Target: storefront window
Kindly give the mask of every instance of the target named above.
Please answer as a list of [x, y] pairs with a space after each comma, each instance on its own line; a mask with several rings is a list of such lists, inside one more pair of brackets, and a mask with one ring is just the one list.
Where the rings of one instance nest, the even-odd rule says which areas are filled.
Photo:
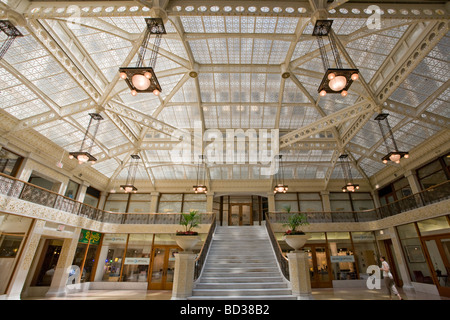
[[280, 212], [284, 212], [288, 211], [287, 208], [290, 208], [291, 213], [292, 212], [298, 212], [299, 210], [298, 205], [297, 194], [295, 193], [288, 193], [284, 194], [276, 194], [275, 197], [275, 211]]
[[22, 249], [24, 238], [30, 227], [32, 220], [28, 218], [6, 214], [0, 213], [0, 294], [4, 294], [8, 283], [20, 255], [19, 253]]
[[193, 210], [198, 212], [201, 213], [206, 213], [207, 209], [206, 195], [204, 194], [186, 194], [184, 195], [183, 208], [183, 213], [187, 213]]
[[122, 276], [123, 281], [132, 282], [147, 282], [148, 270], [150, 262], [153, 234], [130, 234], [124, 263], [123, 278]]
[[376, 244], [375, 237], [373, 232], [351, 232], [356, 261], [359, 271], [360, 279], [367, 279], [369, 275], [366, 272], [368, 267], [372, 265], [378, 265], [377, 261], [379, 256]]
[[444, 182], [448, 180], [448, 175], [447, 177], [448, 170], [448, 166], [445, 161], [448, 161], [446, 156], [445, 158], [440, 158], [436, 160], [417, 170], [417, 176], [420, 183], [423, 189], [427, 189], [433, 186]]
[[412, 281], [424, 283], [433, 284], [433, 281], [428, 267], [426, 261], [421, 242], [416, 230], [414, 223], [404, 225], [397, 227], [397, 229], [401, 243], [406, 259], [408, 267]]
[[300, 211], [303, 212], [322, 212], [323, 210], [322, 202], [321, 197], [319, 193], [298, 193], [299, 202], [300, 206]]
[[[92, 232], [88, 230], [83, 229], [80, 234], [79, 241], [74, 257], [72, 264], [74, 266], [78, 266], [79, 270], [77, 275], [79, 278], [80, 282], [88, 282], [91, 280], [91, 276], [94, 265], [95, 265], [98, 246], [101, 238], [101, 234], [96, 232]], [[72, 268], [71, 273], [75, 273], [78, 271]]]
[[107, 211], [121, 213], [125, 213], [127, 208], [127, 204], [129, 195], [128, 194], [118, 193], [110, 193], [105, 203], [104, 210]]
[[182, 208], [183, 195], [181, 194], [162, 194], [160, 198], [158, 209], [159, 214], [160, 213], [177, 213], [181, 212]]
[[94, 188], [90, 187], [88, 187], [86, 191], [86, 194], [83, 203], [95, 208], [97, 207], [100, 196], [100, 191]]
[[150, 211], [151, 199], [151, 194], [131, 194], [130, 196], [130, 200], [128, 208], [128, 213], [149, 213]]
[[78, 191], [80, 185], [77, 183], [71, 180], [70, 179], [67, 188], [65, 192], [65, 196], [72, 199], [75, 199], [77, 195]]
[[336, 212], [336, 211], [343, 212], [353, 212], [352, 207], [350, 199], [348, 194], [340, 192], [341, 193], [330, 193], [329, 197], [330, 201], [331, 211]]
[[349, 232], [327, 232], [327, 237], [330, 253], [331, 254], [330, 258], [334, 275], [334, 280], [346, 280], [357, 279], [357, 272], [355, 260], [354, 252]]
[[0, 172], [10, 176], [16, 176], [19, 167], [22, 162], [23, 158], [23, 157], [9, 151], [9, 150], [2, 148], [0, 148]]
[[97, 268], [97, 274], [101, 273], [101, 277], [98, 281], [105, 281], [118, 282], [120, 277], [123, 258], [124, 258], [125, 249], [128, 235], [126, 234], [104, 234], [104, 237], [101, 250], [98, 267]]

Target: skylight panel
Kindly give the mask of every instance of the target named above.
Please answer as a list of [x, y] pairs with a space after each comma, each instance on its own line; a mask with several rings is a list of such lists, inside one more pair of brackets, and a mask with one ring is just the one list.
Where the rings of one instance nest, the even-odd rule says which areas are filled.
[[225, 24], [224, 17], [218, 16], [205, 16], [203, 17], [202, 17], [204, 25], [205, 31], [207, 33], [225, 33]]
[[295, 32], [299, 19], [300, 18], [288, 17], [279, 17], [277, 23], [275, 31], [275, 33], [289, 34], [293, 34]]
[[255, 33], [274, 33], [275, 31], [276, 26], [277, 22], [277, 18], [275, 17], [256, 17], [255, 29]]
[[283, 96], [283, 103], [310, 103], [309, 99], [303, 93], [293, 81], [289, 78], [285, 81]]
[[255, 39], [254, 42], [253, 46], [253, 50], [252, 63], [255, 64], [267, 64], [270, 54], [272, 47], [273, 40], [261, 39]]
[[225, 22], [226, 32], [229, 33], [239, 33], [240, 31], [240, 17], [236, 16], [226, 16], [225, 18]]
[[195, 61], [201, 64], [211, 64], [212, 60], [209, 51], [207, 40], [191, 40], [189, 42], [193, 56]]
[[180, 19], [182, 23], [185, 32], [190, 33], [203, 33], [205, 32], [202, 19], [200, 16], [181, 16]]
[[251, 38], [242, 38], [241, 41], [241, 59], [240, 63], [243, 64], [250, 64], [252, 63], [253, 49], [253, 39]]
[[265, 93], [265, 97], [264, 101], [267, 103], [274, 102], [278, 102], [279, 98], [279, 90], [281, 83], [281, 75], [277, 74], [267, 74], [267, 79], [265, 89], [266, 87]]
[[57, 120], [42, 126], [38, 126], [34, 128], [35, 130], [49, 139], [53, 142], [62, 147], [66, 147], [72, 145], [78, 145], [78, 149], [84, 136], [84, 132], [80, 131], [72, 125], [65, 121], [61, 120]]
[[241, 16], [240, 19], [240, 31], [237, 32], [246, 33], [255, 33], [255, 17], [247, 17]]
[[275, 40], [272, 45], [270, 55], [269, 64], [280, 64], [284, 62], [286, 58], [287, 53], [290, 47], [290, 42], [285, 41], [281, 41]]
[[227, 47], [227, 39], [223, 38], [218, 38], [214, 39], [208, 39], [209, 52], [211, 53], [211, 57], [212, 63], [223, 64], [227, 64], [228, 62]]
[[[20, 120], [28, 118], [37, 115], [41, 114], [50, 110], [42, 101], [38, 99], [33, 100], [29, 101], [23, 103], [17, 104], [8, 108], [4, 108], [5, 112], [6, 111], [15, 117]], [[2, 100], [2, 95], [0, 92], [0, 100]]]

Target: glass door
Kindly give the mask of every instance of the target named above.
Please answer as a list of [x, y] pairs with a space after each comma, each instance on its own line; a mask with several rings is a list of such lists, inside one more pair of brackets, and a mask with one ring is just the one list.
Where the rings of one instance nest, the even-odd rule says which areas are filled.
[[431, 266], [432, 273], [432, 277], [437, 287], [440, 294], [441, 295], [450, 297], [450, 236], [435, 236], [433, 237], [424, 237], [423, 242], [424, 240], [429, 265]]
[[325, 288], [332, 287], [332, 284], [329, 265], [330, 265], [329, 256], [325, 244], [309, 244], [303, 248], [307, 255], [308, 253], [311, 284], [311, 288]]
[[148, 287], [149, 290], [172, 290], [174, 274], [175, 260], [175, 254], [179, 252], [179, 248], [171, 246], [155, 246], [152, 251], [152, 257], [150, 274], [149, 279], [150, 279]]
[[231, 204], [229, 221], [229, 225], [232, 226], [252, 225], [253, 223], [252, 215], [251, 204]]
[[230, 218], [229, 225], [232, 226], [237, 226], [241, 225], [242, 221], [242, 216], [241, 209], [240, 205], [231, 205]]

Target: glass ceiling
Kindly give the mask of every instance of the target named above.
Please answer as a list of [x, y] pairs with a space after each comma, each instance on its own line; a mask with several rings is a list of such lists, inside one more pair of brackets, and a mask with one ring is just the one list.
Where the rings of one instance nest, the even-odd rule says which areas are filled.
[[[34, 119], [30, 127], [68, 152], [78, 151], [90, 118], [88, 113], [96, 110], [84, 107], [78, 112], [70, 112], [69, 107], [96, 100], [92, 92], [98, 93], [104, 112], [91, 154], [105, 154], [92, 168], [100, 175], [112, 180], [125, 180], [128, 174], [129, 156], [134, 150], [140, 150], [142, 160], [135, 179], [150, 180], [197, 179], [197, 164], [174, 164], [169, 151], [175, 144], [167, 130], [159, 126], [145, 125], [128, 112], [136, 111], [163, 124], [192, 133], [198, 128], [222, 132], [224, 138], [228, 129], [279, 130], [277, 137], [313, 124], [378, 93], [380, 80], [392, 71], [389, 64], [403, 46], [425, 42], [425, 35], [413, 32], [420, 22], [407, 16], [390, 18], [378, 29], [369, 29], [361, 7], [352, 7], [351, 1], [342, 8], [329, 11], [339, 43], [343, 67], [356, 66], [360, 71], [362, 80], [354, 83], [347, 97], [330, 94], [322, 98], [317, 91], [324, 72], [317, 41], [312, 36], [311, 8], [264, 8], [256, 1], [248, 8], [217, 5], [212, 7], [191, 5], [186, 1], [186, 7], [167, 8], [168, 15], [155, 68], [155, 72], [163, 90], [158, 97], [151, 94], [132, 96], [124, 82], [118, 78], [118, 67], [135, 66], [140, 37], [145, 29], [145, 15], [149, 8], [137, 6], [83, 7], [84, 12], [93, 12], [92, 16], [81, 16], [78, 25], [70, 25], [66, 13], [68, 1], [39, 18], [30, 17], [39, 27], [18, 26], [24, 36], [16, 39], [0, 63], [0, 109], [20, 122]], [[447, 129], [449, 118], [450, 34], [447, 34], [409, 71], [405, 79], [384, 101], [399, 149], [411, 150]], [[286, 160], [284, 175], [286, 179], [323, 179], [331, 169], [331, 179], [343, 179], [344, 175], [339, 165], [332, 165], [333, 158], [345, 133], [354, 123], [351, 119], [340, 123], [323, 134], [315, 135], [281, 150]], [[352, 162], [352, 176], [358, 180], [373, 176], [385, 167], [378, 158], [387, 153], [378, 126], [372, 115], [342, 147], [358, 161]], [[264, 164], [247, 162], [242, 164], [209, 164], [208, 169], [211, 180], [271, 179], [262, 169]], [[0, 46], [6, 39], [5, 33], [0, 33]], [[42, 35], [53, 40], [53, 44], [42, 40]], [[386, 7], [382, 14], [395, 14]], [[434, 17], [424, 24], [436, 23]], [[29, 12], [40, 13], [36, 7]], [[289, 77], [282, 76], [285, 71], [290, 73]], [[149, 64], [148, 55], [144, 63]]]

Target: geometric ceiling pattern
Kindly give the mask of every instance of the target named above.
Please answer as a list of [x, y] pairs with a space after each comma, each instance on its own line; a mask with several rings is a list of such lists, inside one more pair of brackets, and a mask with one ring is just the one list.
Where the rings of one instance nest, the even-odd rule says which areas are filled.
[[[255, 133], [258, 141], [267, 136], [267, 149], [279, 144], [286, 179], [343, 179], [337, 157], [343, 153], [349, 153], [353, 177], [367, 179], [384, 168], [381, 157], [387, 153], [374, 115], [381, 111], [386, 112], [400, 150], [411, 150], [449, 128], [450, 116], [450, 35], [448, 31], [449, 8], [441, 1], [399, 1], [395, 4], [383, 1], [239, 1], [221, 1], [216, 4], [210, 1], [18, 1], [0, 0], [0, 19], [12, 20], [23, 35], [16, 39], [0, 62], [0, 111], [14, 117], [25, 128], [31, 128], [68, 152], [79, 150], [90, 119], [89, 112], [100, 111], [103, 117], [91, 152], [99, 161], [90, 166], [111, 181], [127, 179], [130, 155], [138, 152], [142, 159], [135, 178], [145, 180], [196, 179], [197, 171], [196, 163], [174, 163], [173, 156], [180, 145], [179, 134], [193, 138], [199, 131], [205, 139], [204, 148], [217, 137], [223, 139], [224, 154], [228, 155], [226, 135], [233, 130], [235, 143], [244, 136], [244, 162], [208, 162], [208, 175], [211, 180], [247, 179], [269, 179], [264, 163], [250, 161], [251, 152], [250, 133]], [[147, 17], [163, 17], [167, 34], [163, 35], [154, 69], [163, 90], [159, 96], [143, 93], [132, 96], [125, 82], [119, 78], [118, 68], [136, 65]], [[351, 87], [347, 96], [332, 94], [321, 97], [317, 90], [325, 72], [316, 39], [312, 36], [314, 17], [331, 18], [343, 67], [360, 69], [360, 78]], [[0, 32], [0, 46], [7, 37]], [[379, 14], [368, 6], [376, 4]], [[144, 65], [150, 63], [147, 56]]]

